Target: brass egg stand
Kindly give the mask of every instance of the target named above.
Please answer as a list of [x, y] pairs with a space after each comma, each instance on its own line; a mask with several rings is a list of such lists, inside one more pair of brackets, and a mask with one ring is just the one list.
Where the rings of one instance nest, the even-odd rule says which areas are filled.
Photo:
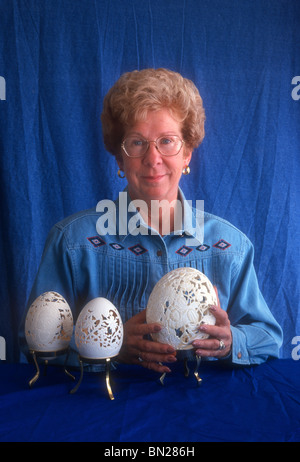
[[76, 393], [82, 381], [83, 377], [83, 364], [105, 364], [105, 377], [106, 385], [108, 393], [110, 400], [114, 400], [114, 396], [112, 390], [112, 388], [110, 383], [110, 379], [111, 359], [113, 358], [89, 358], [78, 355], [78, 360], [80, 367], [80, 376], [77, 385], [68, 393], [72, 394]]
[[59, 356], [66, 355], [66, 358], [64, 364], [64, 373], [68, 376], [73, 380], [76, 378], [66, 369], [67, 362], [69, 355], [70, 350], [69, 347], [64, 349], [56, 351], [49, 351], [51, 352], [43, 351], [38, 351], [30, 349], [29, 352], [31, 355], [36, 368], [36, 372], [33, 378], [28, 383], [31, 389], [40, 376], [40, 369], [38, 361], [39, 358], [44, 360], [44, 375], [46, 375], [48, 363], [48, 361], [54, 359]]
[[[196, 355], [195, 357], [196, 359], [196, 365], [193, 374], [196, 379], [198, 387], [202, 382], [202, 378], [199, 377], [199, 373], [198, 372], [201, 361], [201, 356]], [[190, 358], [185, 357], [183, 358], [184, 364], [184, 374], [187, 379], [189, 376], [190, 371], [188, 363], [189, 359]], [[163, 384], [164, 386], [164, 381], [166, 374], [167, 373], [164, 373], [160, 376], [159, 380], [162, 386]], [[181, 352], [184, 350], [176, 350]]]

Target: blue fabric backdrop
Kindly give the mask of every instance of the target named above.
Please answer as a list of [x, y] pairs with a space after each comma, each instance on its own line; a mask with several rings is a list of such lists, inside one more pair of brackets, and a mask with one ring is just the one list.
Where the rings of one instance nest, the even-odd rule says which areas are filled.
[[188, 199], [204, 199], [206, 210], [227, 219], [248, 235], [256, 249], [255, 264], [262, 291], [272, 311], [284, 329], [283, 357], [291, 357], [292, 339], [300, 333], [299, 284], [300, 240], [299, 225], [300, 129], [300, 88], [291, 80], [300, 74], [300, 0], [12, 0], [0, 0], [0, 119], [1, 178], [0, 239], [0, 335], [6, 341], [6, 361], [19, 361], [17, 331], [41, 256], [46, 237], [53, 224], [76, 211], [96, 206], [98, 200], [115, 197], [124, 184], [116, 175], [116, 161], [103, 149], [100, 120], [103, 96], [122, 72], [149, 67], [165, 67], [178, 71], [195, 82], [201, 92], [206, 110], [206, 137], [201, 147], [195, 152], [191, 165], [191, 174], [183, 179], [181, 185]]

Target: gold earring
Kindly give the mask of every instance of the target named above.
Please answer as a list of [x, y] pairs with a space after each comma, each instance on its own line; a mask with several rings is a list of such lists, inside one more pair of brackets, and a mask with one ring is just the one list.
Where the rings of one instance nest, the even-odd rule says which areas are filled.
[[190, 168], [191, 167], [188, 166], [184, 167], [182, 171], [183, 175], [188, 175], [190, 172]]
[[125, 178], [125, 175], [121, 175], [122, 170], [120, 168], [117, 173], [118, 177], [122, 179]]

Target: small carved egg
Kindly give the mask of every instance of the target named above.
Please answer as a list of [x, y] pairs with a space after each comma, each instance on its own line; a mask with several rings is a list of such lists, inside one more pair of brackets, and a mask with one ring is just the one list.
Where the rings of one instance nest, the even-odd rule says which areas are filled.
[[159, 323], [162, 327], [161, 331], [152, 335], [153, 339], [159, 342], [171, 345], [178, 350], [186, 350], [194, 348], [191, 344], [194, 340], [207, 338], [208, 335], [199, 331], [198, 328], [201, 324], [206, 324], [215, 325], [216, 319], [210, 311], [210, 306], [217, 304], [217, 297], [213, 286], [209, 279], [197, 269], [186, 267], [188, 268], [178, 268], [164, 275], [153, 288], [148, 301], [146, 313], [146, 319], [147, 323]]
[[78, 317], [75, 328], [75, 340], [80, 356], [89, 359], [102, 359], [111, 358], [118, 355], [122, 345], [123, 339], [123, 322], [117, 309], [107, 298], [99, 297], [92, 300], [85, 305]]
[[57, 352], [68, 348], [72, 336], [73, 328], [73, 318], [71, 310], [66, 300], [56, 292], [50, 291], [42, 294], [32, 303], [27, 313], [25, 323], [25, 335], [29, 349], [36, 352]]

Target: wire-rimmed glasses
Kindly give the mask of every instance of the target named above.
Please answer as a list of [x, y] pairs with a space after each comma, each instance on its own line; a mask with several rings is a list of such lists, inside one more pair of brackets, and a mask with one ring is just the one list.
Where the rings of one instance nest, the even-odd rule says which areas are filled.
[[175, 135], [166, 135], [158, 137], [156, 140], [149, 140], [137, 135], [133, 135], [128, 137], [122, 142], [121, 146], [127, 156], [135, 158], [144, 156], [149, 148], [151, 142], [154, 143], [156, 148], [161, 155], [166, 156], [176, 156], [180, 151], [184, 143], [184, 142], [179, 136]]

